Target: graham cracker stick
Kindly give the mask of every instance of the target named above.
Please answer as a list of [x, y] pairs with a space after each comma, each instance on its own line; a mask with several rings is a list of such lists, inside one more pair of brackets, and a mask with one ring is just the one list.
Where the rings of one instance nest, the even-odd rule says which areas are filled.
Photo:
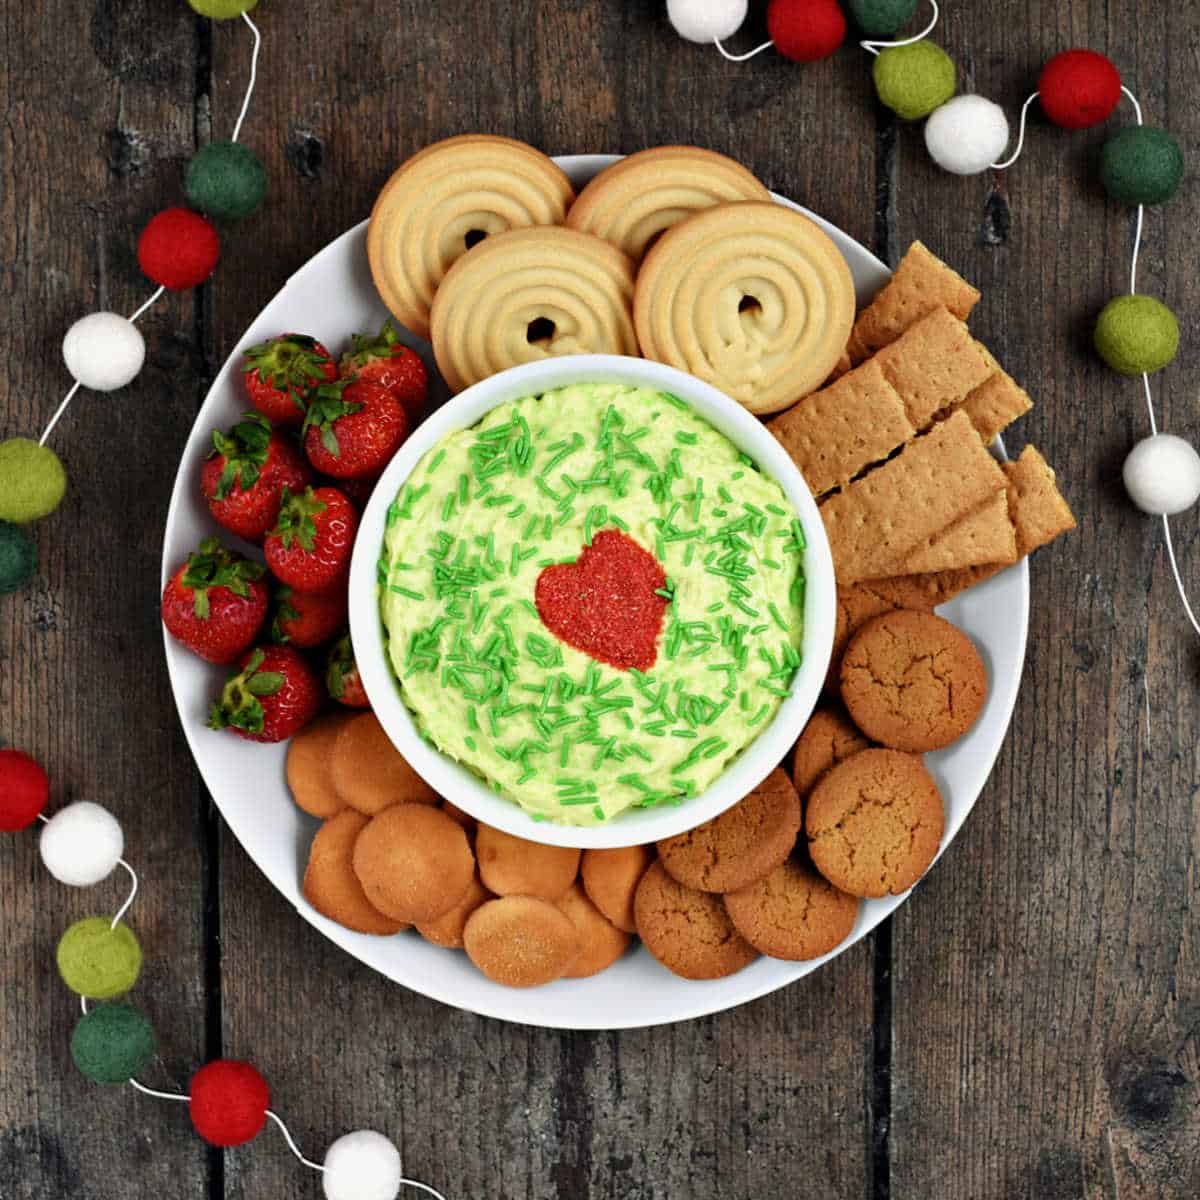
[[1032, 408], [1032, 399], [1000, 366], [984, 346], [979, 343], [981, 351], [992, 367], [994, 373], [967, 395], [961, 406], [971, 419], [985, 444], [989, 443], [1010, 424]]
[[979, 508], [963, 517], [928, 542], [915, 548], [902, 563], [902, 574], [927, 573], [987, 564], [1010, 564], [1017, 560], [1016, 538], [1009, 512], [1009, 504], [1005, 488], [991, 496]]

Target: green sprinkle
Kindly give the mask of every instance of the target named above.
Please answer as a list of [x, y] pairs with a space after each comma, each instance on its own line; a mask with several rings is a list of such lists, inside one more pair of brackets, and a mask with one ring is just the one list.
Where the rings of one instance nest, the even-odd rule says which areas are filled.
[[397, 585], [389, 585], [389, 591], [417, 601], [422, 601], [426, 598], [422, 593]]
[[506, 516], [511, 519], [515, 519], [521, 516], [526, 511], [526, 506], [523, 502], [519, 503], [512, 509], [507, 512]]
[[598, 804], [593, 807], [593, 813], [598, 820], [603, 821], [607, 819], [604, 809]]
[[773, 503], [769, 503], [765, 505], [766, 510], [774, 514], [781, 516], [787, 516], [787, 510]]
[[779, 570], [782, 569], [782, 564], [775, 560], [771, 559], [762, 559], [763, 565], [775, 570]]
[[694, 729], [677, 729], [671, 731], [671, 736], [678, 738], [691, 739], [697, 738], [698, 735]]
[[683, 444], [694, 445], [698, 442], [698, 438], [696, 434], [681, 431], [676, 433], [675, 440]]
[[755, 725], [766, 715], [770, 708], [770, 704], [763, 704], [754, 715], [749, 718], [747, 723], [750, 725]]
[[477, 745], [474, 738], [468, 735], [464, 739], [466, 746], [473, 752], [477, 750]]
[[760, 614], [758, 610], [748, 605], [739, 596], [735, 596], [730, 599], [730, 603], [735, 607], [752, 617], [758, 617]]
[[779, 687], [764, 680], [759, 682], [758, 687], [780, 697], [787, 697], [791, 694], [788, 689]]
[[456, 497], [455, 493], [448, 493], [445, 498], [442, 509], [441, 516], [442, 522], [447, 522], [454, 513], [456, 504]]
[[790, 626], [784, 619], [779, 612], [777, 606], [771, 601], [768, 606], [770, 614], [773, 619], [782, 631], [787, 632], [790, 630]]
[[747, 466], [757, 471], [758, 469], [757, 465], [753, 459], [743, 452], [740, 452], [738, 456], [738, 461], [745, 466]]
[[673, 394], [666, 392], [662, 392], [661, 397], [677, 409], [685, 412], [689, 412], [689, 406], [682, 400]]
[[721, 500], [727, 504], [732, 504], [735, 500], [723, 484], [718, 486], [718, 494]]
[[445, 448], [438, 450], [429, 464], [426, 474], [431, 475], [438, 469], [444, 460], [446, 455]]

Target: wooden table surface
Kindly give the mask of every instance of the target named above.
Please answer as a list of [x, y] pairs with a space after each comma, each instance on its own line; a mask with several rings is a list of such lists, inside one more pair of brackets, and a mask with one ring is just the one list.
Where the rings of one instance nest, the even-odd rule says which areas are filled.
[[[1110, 374], [1088, 350], [1090, 324], [1101, 304], [1125, 288], [1132, 215], [1104, 198], [1095, 176], [1104, 129], [1067, 135], [1034, 116], [1025, 156], [1011, 171], [961, 179], [931, 166], [918, 129], [895, 122], [873, 100], [868, 56], [853, 46], [812, 67], [768, 55], [738, 67], [677, 38], [651, 0], [359, 0], [339, 5], [265, 0], [261, 76], [243, 139], [266, 159], [272, 191], [260, 213], [228, 233], [213, 282], [160, 303], [144, 318], [148, 365], [132, 387], [108, 396], [83, 394], [54, 440], [72, 479], [62, 510], [36, 528], [42, 566], [32, 589], [0, 600], [0, 737], [50, 764], [56, 805], [87, 797], [115, 810], [146, 883], [133, 920], [147, 954], [138, 996], [160, 1030], [161, 1058], [145, 1078], [178, 1089], [207, 1057], [248, 1057], [264, 1071], [299, 1143], [316, 1157], [342, 1131], [378, 1126], [400, 1143], [409, 1172], [458, 1199], [745, 1200], [790, 1195], [836, 1200], [1187, 1199], [1200, 1195], [1200, 924], [1195, 920], [1198, 786], [1197, 649], [1173, 594], [1160, 536], [1124, 499], [1119, 466], [1146, 425], [1138, 384]], [[435, 138], [475, 129], [517, 135], [553, 153], [632, 150], [667, 142], [697, 142], [739, 157], [769, 185], [819, 211], [892, 264], [917, 236], [984, 289], [972, 327], [1038, 401], [1009, 442], [1043, 448], [1081, 520], [1078, 531], [1035, 558], [1028, 659], [1013, 728], [965, 832], [898, 916], [811, 978], [736, 1011], [672, 1027], [616, 1034], [540, 1032], [452, 1011], [371, 974], [298, 919], [226, 831], [202, 787], [171, 702], [157, 616], [160, 538], [182, 444], [213, 374], [255, 313], [308, 257], [367, 213], [378, 188], [403, 157]], [[244, 88], [251, 42], [241, 21], [210, 25], [177, 0], [4, 2], [0, 51], [0, 347], [0, 436], [37, 434], [66, 386], [59, 341], [73, 319], [96, 308], [130, 312], [150, 291], [133, 258], [137, 232], [155, 210], [182, 200], [181, 171], [199, 144], [229, 134]], [[193, 1137], [183, 1107], [89, 1084], [72, 1066], [67, 1043], [79, 1009], [55, 973], [53, 947], [68, 921], [116, 905], [117, 882], [83, 893], [53, 883], [29, 833], [0, 842], [0, 1198], [317, 1197], [321, 1189], [271, 1129], [253, 1146], [220, 1154]], [[1079, 44], [1110, 54], [1148, 112], [1198, 158], [1200, 25], [1194, 5], [1148, 0], [948, 0], [939, 39], [959, 64], [961, 81], [1016, 112], [1049, 54]], [[1195, 331], [1200, 301], [1193, 258], [1200, 192], [1190, 180], [1172, 205], [1149, 213], [1141, 279]], [[1164, 425], [1195, 440], [1197, 341], [1155, 383]], [[1200, 582], [1195, 511], [1175, 521], [1184, 576]], [[740, 43], [758, 40], [760, 3]]]

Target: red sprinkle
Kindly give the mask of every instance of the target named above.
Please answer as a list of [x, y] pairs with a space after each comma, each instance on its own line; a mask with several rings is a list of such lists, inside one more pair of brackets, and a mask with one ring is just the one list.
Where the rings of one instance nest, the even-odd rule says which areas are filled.
[[646, 672], [654, 666], [667, 600], [655, 592], [666, 587], [665, 572], [654, 556], [621, 532], [606, 530], [596, 534], [590, 546], [585, 547], [575, 563], [549, 566], [540, 573], [535, 588], [535, 604], [543, 624], [558, 638], [592, 658], [623, 670], [634, 668]]

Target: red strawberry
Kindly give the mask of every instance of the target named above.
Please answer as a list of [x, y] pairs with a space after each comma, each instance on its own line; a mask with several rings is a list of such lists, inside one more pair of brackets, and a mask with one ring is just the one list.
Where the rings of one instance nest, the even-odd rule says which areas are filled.
[[353, 380], [319, 386], [310, 403], [302, 429], [303, 444], [309, 460], [317, 470], [339, 479], [377, 476], [385, 467], [409, 433], [409, 423], [403, 407], [390, 391], [378, 384]]
[[205, 539], [168, 581], [162, 596], [161, 615], [168, 632], [200, 657], [214, 663], [225, 664], [235, 661], [250, 646], [263, 622], [267, 609], [267, 587], [262, 578], [266, 568], [226, 549], [215, 536]]
[[342, 704], [351, 707], [366, 708], [370, 705], [357, 668], [350, 636], [348, 632], [331, 646], [327, 662], [326, 684], [331, 697]]
[[272, 641], [282, 643], [287, 642], [299, 647], [309, 648], [327, 641], [346, 623], [348, 599], [347, 590], [340, 588], [326, 592], [301, 592], [285, 586], [277, 589], [274, 595], [274, 612], [271, 628]]
[[292, 494], [285, 488], [276, 526], [266, 537], [264, 549], [268, 567], [279, 581], [300, 591], [322, 591], [345, 587], [358, 516], [351, 503], [343, 493], [333, 487], [307, 488], [300, 494]]
[[415, 427], [425, 416], [428, 398], [428, 373], [423, 361], [416, 352], [400, 343], [392, 322], [388, 318], [377, 336], [361, 334], [352, 335], [353, 351], [342, 355], [339, 366], [339, 377], [378, 383], [393, 393], [405, 409], [411, 427]]
[[378, 480], [377, 475], [359, 478], [341, 480], [337, 481], [337, 485], [352, 502], [360, 513], [364, 512]]
[[240, 671], [229, 677], [218, 700], [213, 702], [208, 723], [211, 729], [228, 728], [239, 736], [256, 742], [278, 742], [290, 738], [315, 717], [321, 706], [320, 683], [312, 668], [299, 652], [287, 646], [257, 647], [242, 658]]
[[296, 490], [305, 486], [311, 478], [311, 469], [289, 440], [280, 434], [272, 432], [269, 422], [257, 413], [249, 413], [226, 433], [216, 430], [213, 434], [214, 449], [202, 468], [201, 489], [215, 520], [225, 528], [249, 541], [261, 541], [277, 520], [281, 494], [284, 489]]
[[302, 423], [311, 394], [318, 384], [337, 379], [337, 367], [327, 349], [312, 337], [296, 334], [285, 334], [245, 350], [245, 372], [248, 396], [254, 407], [277, 424], [285, 426], [298, 426]]

